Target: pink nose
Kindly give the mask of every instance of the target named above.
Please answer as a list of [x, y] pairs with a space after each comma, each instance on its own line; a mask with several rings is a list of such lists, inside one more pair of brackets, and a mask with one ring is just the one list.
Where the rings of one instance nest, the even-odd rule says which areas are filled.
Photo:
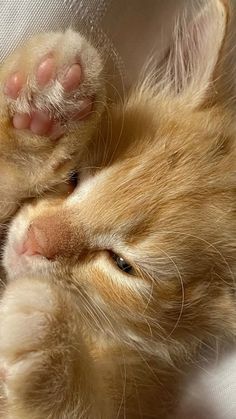
[[50, 251], [47, 237], [44, 231], [37, 226], [37, 224], [32, 224], [29, 229], [27, 235], [25, 242], [23, 244], [21, 253], [27, 255], [27, 256], [40, 255], [45, 257], [48, 258], [50, 257]]
[[71, 234], [67, 224], [64, 219], [57, 214], [56, 215], [39, 218], [34, 221], [30, 226], [28, 230], [26, 238], [19, 253], [24, 255], [31, 256], [40, 255], [48, 259], [53, 259], [57, 256], [67, 254], [69, 245], [71, 241]]

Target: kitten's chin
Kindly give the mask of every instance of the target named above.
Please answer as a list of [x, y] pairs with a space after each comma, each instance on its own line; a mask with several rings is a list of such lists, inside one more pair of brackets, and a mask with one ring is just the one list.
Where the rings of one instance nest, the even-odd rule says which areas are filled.
[[38, 275], [37, 276], [45, 275], [49, 274], [52, 268], [52, 262], [48, 261], [47, 259], [40, 255], [27, 255], [22, 251], [23, 247], [26, 237], [30, 222], [29, 218], [27, 216], [27, 212], [23, 210], [23, 211], [19, 213], [13, 221], [10, 227], [8, 235], [3, 254], [3, 266], [7, 274], [9, 280], [13, 280], [18, 279], [25, 276], [31, 276]]
[[35, 256], [19, 255], [16, 250], [12, 246], [7, 244], [4, 253], [3, 261], [3, 265], [7, 274], [7, 279], [12, 280], [19, 279], [23, 277], [35, 276], [39, 277], [40, 276], [44, 276], [48, 275], [51, 271], [50, 262], [42, 256], [36, 255]]

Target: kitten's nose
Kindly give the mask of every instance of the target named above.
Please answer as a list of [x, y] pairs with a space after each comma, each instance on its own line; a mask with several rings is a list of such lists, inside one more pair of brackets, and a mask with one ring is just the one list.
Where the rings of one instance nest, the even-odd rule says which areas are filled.
[[67, 253], [71, 237], [70, 230], [65, 222], [61, 217], [57, 215], [52, 215], [54, 216], [43, 217], [35, 220], [30, 226], [28, 230], [26, 238], [22, 246], [20, 253], [28, 256], [32, 256], [39, 255], [44, 257], [48, 259], [53, 259], [58, 256], [62, 256]]
[[36, 224], [32, 224], [29, 229], [27, 234], [27, 238], [23, 244], [21, 253], [28, 256], [39, 255], [43, 256], [47, 258], [51, 258], [52, 254], [53, 253], [50, 245], [49, 245], [47, 236], [42, 228]]

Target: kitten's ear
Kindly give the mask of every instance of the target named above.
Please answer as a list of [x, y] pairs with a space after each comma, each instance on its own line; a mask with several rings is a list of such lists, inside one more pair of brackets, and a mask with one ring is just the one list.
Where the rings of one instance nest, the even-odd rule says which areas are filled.
[[188, 104], [194, 108], [203, 103], [206, 97], [215, 75], [215, 71], [221, 55], [222, 49], [226, 34], [228, 15], [228, 5], [225, 0], [205, 0], [201, 9], [194, 13], [192, 21], [187, 24], [185, 18], [180, 19], [176, 25], [173, 38], [173, 42], [168, 55], [168, 59], [165, 66], [165, 87], [169, 88], [173, 93], [181, 96], [188, 100]]

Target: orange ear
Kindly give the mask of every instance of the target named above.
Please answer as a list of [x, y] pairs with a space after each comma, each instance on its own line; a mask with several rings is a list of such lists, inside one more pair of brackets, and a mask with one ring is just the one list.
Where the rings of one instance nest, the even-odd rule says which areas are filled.
[[206, 0], [203, 7], [194, 13], [193, 19], [191, 23], [187, 25], [186, 18], [179, 19], [176, 25], [173, 38], [173, 42], [170, 50], [164, 73], [165, 87], [173, 94], [184, 96], [187, 101], [189, 106], [194, 108], [202, 102], [213, 79], [213, 75], [219, 58], [219, 54], [225, 38], [227, 23], [227, 6], [226, 1], [216, 0]]

